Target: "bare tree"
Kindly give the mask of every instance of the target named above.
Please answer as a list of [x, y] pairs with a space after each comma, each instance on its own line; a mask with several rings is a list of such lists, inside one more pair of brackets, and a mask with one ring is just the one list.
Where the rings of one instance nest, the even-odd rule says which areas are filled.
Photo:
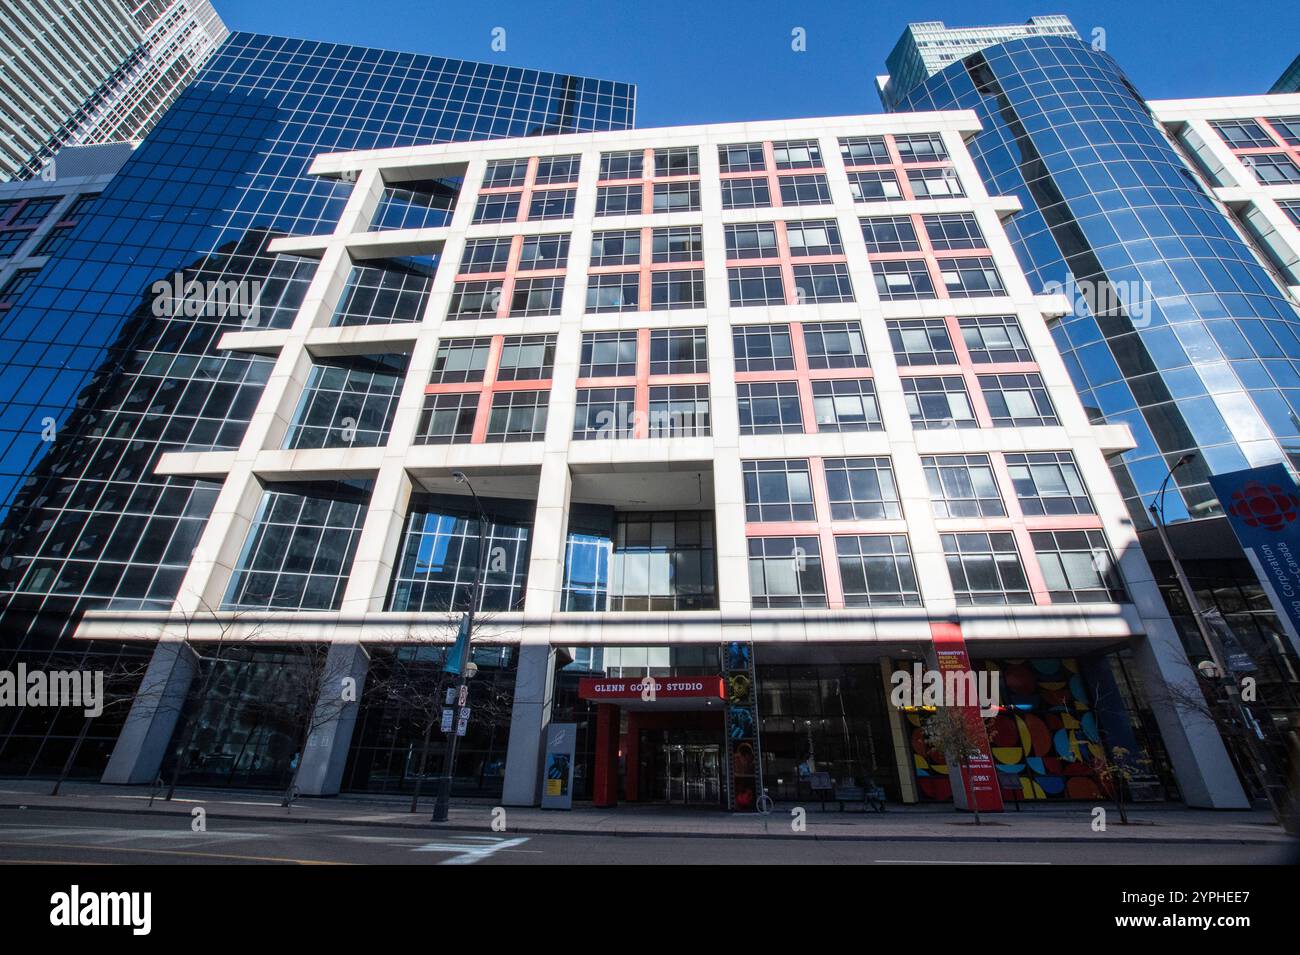
[[[236, 768], [259, 730], [271, 733], [270, 740], [290, 740], [286, 749], [291, 760], [284, 781], [281, 805], [288, 808], [297, 797], [299, 777], [310, 740], [315, 732], [340, 718], [348, 706], [355, 704], [358, 694], [350, 660], [343, 654], [332, 653], [333, 642], [278, 642], [266, 636], [260, 624], [236, 641], [224, 642], [215, 654], [201, 659], [208, 670], [194, 697], [200, 704], [216, 695], [224, 679], [239, 699], [238, 716], [253, 723], [231, 765]], [[234, 649], [251, 647], [273, 651], [289, 659], [274, 666], [267, 682], [251, 691], [242, 678], [259, 673], [254, 661], [236, 659]], [[178, 746], [171, 778], [173, 792], [186, 756], [198, 746], [204, 723], [200, 706], [195, 708], [182, 735], [184, 742]]]
[[[386, 641], [377, 647], [385, 655], [376, 661], [366, 687], [366, 697], [369, 702], [391, 707], [411, 719], [420, 732], [420, 747], [410, 811], [418, 811], [433, 733], [441, 725], [443, 709], [448, 706], [447, 693], [459, 684], [459, 676], [446, 671], [445, 662], [457, 630], [457, 623], [450, 618], [443, 626], [419, 631], [414, 636]], [[469, 684], [474, 723], [491, 726], [508, 724], [513, 703], [512, 695], [486, 682]], [[493, 625], [490, 614], [476, 614], [470, 638], [471, 647], [489, 634], [499, 638], [501, 630]], [[454, 718], [451, 732], [455, 732]]]
[[148, 668], [148, 660], [134, 660], [126, 665], [118, 664], [105, 673], [104, 695], [98, 716], [84, 715], [79, 733], [60, 772], [48, 795], [57, 796], [70, 775], [91, 727], [105, 712], [116, 711], [129, 706], [140, 696], [140, 685]]
[[[1300, 728], [1295, 725], [1279, 728], [1274, 724], [1270, 728], [1276, 731], [1285, 754], [1277, 756], [1283, 768], [1275, 770], [1268, 748], [1272, 742], [1252, 709], [1244, 701], [1234, 703], [1219, 694], [1188, 661], [1186, 665], [1192, 676], [1190, 680], [1167, 681], [1163, 687], [1149, 691], [1148, 696], [1153, 703], [1166, 703], [1184, 719], [1206, 720], [1214, 725], [1223, 739], [1231, 759], [1243, 774], [1250, 778], [1267, 800], [1280, 826], [1290, 834], [1300, 836]], [[1245, 692], [1233, 677], [1233, 693]]]
[[[197, 700], [202, 701], [207, 699], [218, 676], [223, 670], [223, 655], [232, 643], [231, 636], [238, 633], [240, 644], [255, 640], [262, 634], [260, 625], [247, 632], [241, 632], [245, 613], [240, 611], [220, 616], [200, 597], [201, 611], [184, 615], [184, 645], [194, 652], [203, 674], [197, 693]], [[184, 742], [176, 750], [165, 799], [170, 801], [175, 793], [185, 754], [193, 748], [201, 723], [199, 711], [195, 709], [191, 714], [182, 735]], [[197, 642], [193, 639], [194, 627], [201, 616], [206, 616], [218, 632], [217, 640]], [[198, 647], [214, 644], [209, 656], [205, 657]]]
[[1100, 750], [1091, 761], [1090, 768], [1110, 794], [1120, 815], [1122, 824], [1128, 824], [1127, 806], [1131, 783], [1149, 773], [1150, 763], [1146, 758], [1134, 754], [1126, 748], [1121, 746], [1110, 747], [1109, 757]]
[[[121, 693], [115, 704], [153, 703], [144, 709], [134, 709], [130, 719], [153, 719], [168, 707], [184, 716], [188, 699], [200, 704], [190, 708], [176, 739], [165, 799], [173, 799], [187, 756], [195, 750], [204, 724], [202, 704], [211, 699], [224, 681], [235, 688], [250, 664], [235, 657], [236, 649], [272, 648], [291, 657], [289, 665], [276, 668], [271, 686], [241, 704], [241, 714], [253, 718], [254, 725], [235, 759], [236, 767], [256, 729], [265, 727], [291, 736], [298, 744], [281, 803], [288, 807], [296, 794], [298, 777], [309, 737], [320, 727], [338, 718], [344, 708], [356, 699], [346, 681], [352, 670], [330, 654], [331, 643], [292, 642], [287, 644], [270, 640], [264, 622], [249, 623], [250, 610], [219, 613], [202, 601], [199, 611], [181, 616], [182, 633], [178, 649], [193, 652], [202, 674], [197, 686], [176, 699], [164, 691], [165, 681], [159, 681], [151, 692], [137, 685], [133, 692]], [[74, 757], [70, 757], [63, 776], [69, 771]], [[84, 726], [77, 748], [89, 727]], [[140, 667], [141, 677], [148, 666]]]
[[961, 764], [983, 752], [988, 743], [988, 735], [992, 720], [986, 721], [962, 707], [939, 706], [923, 725], [922, 730], [925, 741], [933, 749], [943, 753], [949, 764], [949, 776], [950, 782], [955, 770], [964, 788], [967, 805], [973, 813], [976, 826], [982, 824], [978, 805], [968, 781], [968, 773], [963, 771]]
[[[105, 674], [104, 699], [101, 713], [96, 717], [86, 716], [72, 748], [49, 794], [57, 796], [68, 778], [94, 722], [106, 712], [114, 712], [124, 707], [133, 708], [124, 721], [125, 726], [138, 719], [154, 720], [160, 713], [182, 714], [188, 694], [175, 698], [167, 693], [165, 680], [148, 687], [145, 680], [152, 659], [140, 659], [125, 665], [118, 665]], [[185, 633], [180, 643], [191, 651], [199, 661], [209, 663], [199, 693], [200, 698], [206, 697], [229, 635], [242, 624], [238, 614], [221, 618], [205, 603], [198, 612], [181, 616]], [[199, 648], [209, 646], [211, 642], [193, 640], [193, 627], [202, 618], [209, 618], [218, 631], [215, 654], [205, 659]], [[181, 762], [178, 755], [166, 796], [170, 800], [174, 794]], [[198, 720], [191, 717], [192, 728], [180, 753], [192, 746]], [[246, 640], [256, 638], [258, 632], [254, 630], [241, 636]], [[136, 708], [137, 703], [153, 704], [145, 708]]]
[[298, 793], [298, 782], [311, 737], [320, 729], [340, 719], [346, 709], [358, 701], [352, 666], [341, 653], [334, 653], [335, 642], [304, 642], [290, 646], [288, 652], [297, 658], [286, 674], [285, 693], [279, 699], [266, 702], [269, 714], [282, 713], [285, 723], [297, 728], [297, 745], [282, 798], [281, 807], [290, 808]]

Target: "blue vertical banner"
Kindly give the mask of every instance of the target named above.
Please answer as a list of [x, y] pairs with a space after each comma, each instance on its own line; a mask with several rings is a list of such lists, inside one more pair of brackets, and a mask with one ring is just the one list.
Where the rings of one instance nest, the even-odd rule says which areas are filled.
[[759, 739], [756, 676], [752, 643], [728, 642], [723, 647], [724, 676], [726, 683], [726, 741], [728, 764], [728, 808], [734, 812], [768, 811], [763, 800], [762, 754]]
[[445, 672], [455, 675], [462, 674], [469, 659], [471, 634], [469, 614], [465, 613], [461, 618], [456, 639], [448, 654], [443, 668]]
[[1282, 463], [1211, 476], [1209, 481], [1220, 501], [1237, 538], [1254, 568], [1296, 651], [1300, 654], [1300, 491], [1287, 468]]

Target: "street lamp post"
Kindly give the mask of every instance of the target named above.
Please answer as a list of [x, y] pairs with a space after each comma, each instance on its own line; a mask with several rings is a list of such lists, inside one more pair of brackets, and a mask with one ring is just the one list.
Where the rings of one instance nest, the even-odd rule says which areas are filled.
[[[481, 503], [465, 472], [457, 471], [452, 474], [457, 483], [464, 483], [472, 496], [478, 513], [478, 551], [474, 577], [469, 604], [461, 623], [465, 638], [462, 658], [459, 662], [459, 671], [453, 706], [458, 710], [462, 697], [467, 698], [466, 691], [471, 671], [473, 628], [476, 608], [479, 602], [486, 555], [487, 529], [487, 518]], [[454, 712], [452, 728], [444, 755], [443, 770], [438, 782], [432, 821], [443, 822], [447, 820], [460, 736], [457, 730], [458, 714]]]
[[1191, 612], [1199, 634], [1220, 674], [1227, 675], [1227, 670], [1219, 650], [1203, 617], [1203, 611], [1186, 575], [1181, 562], [1174, 552], [1167, 535], [1163, 517], [1163, 503], [1168, 484], [1177, 470], [1195, 459], [1196, 453], [1186, 453], [1168, 471], [1148, 509], [1151, 515], [1164, 551], [1174, 570], [1177, 581]]
[[1176, 555], [1167, 536], [1163, 513], [1163, 503], [1168, 484], [1176, 471], [1196, 458], [1194, 451], [1180, 457], [1168, 471], [1148, 509], [1165, 553], [1173, 568], [1179, 586], [1191, 612], [1195, 624], [1216, 671], [1210, 682], [1219, 686], [1227, 706], [1226, 712], [1230, 720], [1234, 716], [1241, 729], [1248, 756], [1253, 763], [1263, 789], [1273, 811], [1281, 826], [1288, 832], [1296, 832], [1297, 823], [1291, 811], [1284, 807], [1288, 801], [1284, 794], [1280, 800], [1274, 789], [1275, 776], [1260, 741], [1254, 734], [1255, 718], [1249, 711], [1226, 665], [1226, 657], [1218, 637], [1204, 620], [1204, 612], [1190, 584], [1180, 560]]

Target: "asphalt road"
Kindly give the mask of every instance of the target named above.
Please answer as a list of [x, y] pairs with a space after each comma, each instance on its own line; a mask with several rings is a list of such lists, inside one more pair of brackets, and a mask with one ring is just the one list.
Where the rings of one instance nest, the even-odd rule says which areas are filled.
[[1025, 842], [816, 841], [811, 839], [592, 836], [420, 831], [361, 825], [331, 825], [294, 822], [208, 819], [206, 831], [193, 832], [187, 817], [33, 809], [0, 809], [0, 864], [392, 864], [409, 865], [632, 864], [870, 864], [893, 865], [944, 864], [1055, 865], [1077, 863], [1110, 864], [1256, 864], [1292, 862], [1281, 847], [1246, 845], [1060, 844]]

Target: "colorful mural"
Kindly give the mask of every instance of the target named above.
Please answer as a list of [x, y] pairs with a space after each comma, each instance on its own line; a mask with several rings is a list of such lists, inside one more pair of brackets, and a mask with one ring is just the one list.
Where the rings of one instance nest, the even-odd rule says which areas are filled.
[[[989, 736], [999, 776], [1019, 779], [1021, 800], [1063, 800], [1104, 798], [1102, 785], [1091, 763], [1102, 754], [1097, 721], [1076, 659], [983, 660], [979, 667], [999, 672], [1002, 710], [995, 719]], [[928, 748], [921, 727], [925, 714], [915, 711], [904, 713], [910, 729], [910, 740], [918, 789], [922, 801], [950, 801], [952, 796], [945, 756]]]

